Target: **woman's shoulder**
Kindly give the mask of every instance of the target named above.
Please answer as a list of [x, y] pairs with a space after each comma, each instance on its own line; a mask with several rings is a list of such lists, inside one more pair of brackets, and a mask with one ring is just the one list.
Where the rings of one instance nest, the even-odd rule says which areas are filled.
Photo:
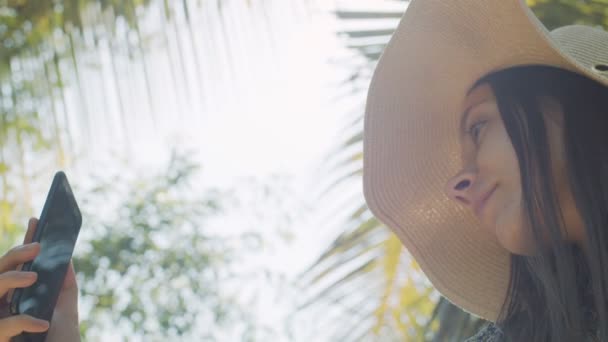
[[466, 339], [464, 342], [498, 342], [503, 340], [503, 332], [494, 322], [490, 322], [483, 327], [474, 335]]

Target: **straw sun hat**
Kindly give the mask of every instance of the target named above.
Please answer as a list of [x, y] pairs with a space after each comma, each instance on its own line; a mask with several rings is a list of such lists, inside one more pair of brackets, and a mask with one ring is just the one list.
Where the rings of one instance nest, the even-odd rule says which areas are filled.
[[396, 234], [437, 290], [450, 301], [464, 310], [484, 319], [495, 322], [506, 294], [510, 271], [510, 255], [487, 230], [483, 230], [473, 214], [447, 197], [443, 189], [447, 180], [458, 172], [460, 167], [459, 122], [466, 92], [476, 80], [490, 72], [517, 65], [532, 64], [552, 65], [576, 72], [608, 85], [608, 31], [581, 25], [564, 26], [549, 32], [523, 0], [412, 0], [379, 60], [371, 81], [366, 102], [364, 128], [363, 186], [365, 200], [372, 213]]

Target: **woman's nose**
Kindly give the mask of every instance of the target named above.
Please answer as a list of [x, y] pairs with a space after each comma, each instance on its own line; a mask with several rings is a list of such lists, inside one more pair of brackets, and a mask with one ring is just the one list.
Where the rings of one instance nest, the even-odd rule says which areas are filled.
[[449, 197], [454, 200], [460, 203], [467, 204], [471, 203], [468, 193], [468, 189], [470, 188], [473, 183], [474, 179], [474, 174], [470, 172], [462, 172], [457, 175], [449, 180], [446, 185], [446, 192]]

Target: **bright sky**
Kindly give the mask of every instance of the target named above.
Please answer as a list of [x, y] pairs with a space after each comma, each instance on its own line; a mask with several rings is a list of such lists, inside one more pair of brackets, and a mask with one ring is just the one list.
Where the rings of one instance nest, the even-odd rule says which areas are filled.
[[[199, 54], [205, 99], [201, 99], [198, 74], [186, 28], [181, 26], [179, 35], [186, 62], [186, 78], [180, 78], [174, 83], [171, 77], [170, 59], [177, 60], [176, 42], [171, 35], [168, 50], [153, 39], [151, 44], [157, 47], [146, 54], [152, 87], [154, 109], [159, 118], [157, 131], [153, 131], [149, 114], [141, 65], [118, 61], [121, 78], [118, 82], [130, 127], [137, 127], [128, 134], [134, 153], [130, 160], [131, 167], [145, 172], [164, 164], [168, 157], [168, 145], [174, 142], [179, 146], [197, 150], [197, 160], [203, 167], [200, 187], [235, 187], [248, 177], [266, 180], [274, 174], [285, 175], [293, 180], [287, 205], [297, 206], [303, 203], [313, 211], [299, 210], [297, 221], [290, 228], [297, 239], [290, 245], [283, 244], [277, 235], [275, 222], [279, 213], [272, 207], [263, 210], [268, 226], [251, 221], [247, 213], [234, 212], [216, 220], [217, 229], [258, 229], [271, 243], [272, 249], [244, 266], [253, 268], [263, 265], [290, 277], [315, 259], [339, 229], [340, 219], [349, 212], [333, 213], [339, 201], [360, 190], [356, 183], [338, 196], [321, 203], [315, 202], [319, 185], [328, 174], [319, 173], [320, 162], [338, 142], [338, 129], [343, 126], [347, 109], [352, 109], [352, 100], [329, 101], [345, 91], [335, 85], [348, 76], [349, 67], [330, 64], [329, 60], [351, 55], [335, 35], [336, 23], [332, 14], [325, 11], [332, 7], [330, 2], [319, 1], [309, 19], [304, 14], [303, 1], [255, 1], [248, 9], [243, 1], [224, 2], [227, 40], [225, 49], [216, 41], [223, 39], [216, 23], [220, 16], [204, 9], [193, 14], [193, 30]], [[110, 156], [126, 146], [121, 134], [119, 107], [114, 84], [106, 84], [105, 99], [98, 68], [85, 68], [83, 72], [88, 88], [87, 101], [97, 120], [94, 125], [100, 133], [87, 148], [87, 163], [65, 170], [69, 178], [77, 178], [84, 183], [88, 170], [111, 164]], [[259, 317], [261, 322], [278, 328], [289, 308], [287, 302], [274, 302], [278, 289], [268, 288], [263, 283], [251, 284], [253, 291], [260, 290]], [[80, 60], [101, 60], [101, 69], [107, 80], [111, 80], [110, 49], [81, 54]], [[67, 92], [68, 106], [74, 118], [79, 110], [76, 91]], [[271, 27], [266, 26], [260, 14], [245, 13], [260, 11], [265, 2]], [[145, 28], [157, 26], [159, 18], [153, 11]], [[44, 197], [42, 193], [34, 202], [34, 208], [42, 208]], [[179, 120], [180, 111], [189, 115], [185, 122]], [[285, 15], [292, 10], [300, 15]], [[198, 36], [204, 31], [209, 37]]]

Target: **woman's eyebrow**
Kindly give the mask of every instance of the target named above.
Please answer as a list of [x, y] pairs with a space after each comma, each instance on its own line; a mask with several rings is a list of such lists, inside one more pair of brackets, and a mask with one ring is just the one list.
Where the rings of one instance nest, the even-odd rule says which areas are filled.
[[476, 105], [472, 105], [467, 108], [461, 116], [460, 129], [461, 135], [464, 134], [465, 129], [465, 125], [468, 117], [471, 111]]
[[486, 99], [482, 101], [472, 105], [467, 108], [464, 112], [461, 117], [460, 126], [460, 135], [461, 141], [466, 133], [465, 131], [466, 127], [465, 127], [468, 117], [474, 108], [475, 108], [483, 104], [491, 101], [493, 99]]
[[461, 137], [466, 133], [465, 131], [466, 127], [465, 127], [468, 117], [472, 110], [480, 104], [481, 103], [477, 103], [470, 106], [465, 110], [461, 117], [460, 127]]

